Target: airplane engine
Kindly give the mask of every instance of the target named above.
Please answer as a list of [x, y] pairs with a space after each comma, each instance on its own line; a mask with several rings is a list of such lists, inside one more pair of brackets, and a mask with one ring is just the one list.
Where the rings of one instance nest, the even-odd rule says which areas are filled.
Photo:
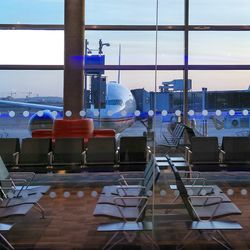
[[53, 123], [55, 119], [55, 118], [49, 110], [43, 110], [45, 111], [40, 111], [32, 115], [29, 120], [29, 129], [31, 133], [33, 130], [44, 129], [52, 129]]

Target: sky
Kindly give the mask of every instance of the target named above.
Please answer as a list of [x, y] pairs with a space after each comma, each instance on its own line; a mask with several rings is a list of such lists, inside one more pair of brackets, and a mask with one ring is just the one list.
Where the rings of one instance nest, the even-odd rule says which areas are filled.
[[[0, 64], [63, 64], [63, 31], [28, 31], [0, 30]], [[189, 64], [250, 64], [250, 32], [189, 32]], [[106, 56], [106, 64], [118, 64], [118, 55], [119, 45], [121, 45], [121, 64], [155, 64], [155, 32], [136, 32], [86, 31], [86, 37], [90, 43], [90, 48], [96, 48], [99, 38], [112, 45], [103, 49]], [[86, 24], [142, 24], [149, 25], [155, 24], [156, 0], [86, 0]], [[0, 2], [0, 24], [64, 24], [64, 11], [63, 0], [9, 0]], [[250, 25], [250, 0], [190, 0], [190, 24]], [[18, 96], [30, 91], [35, 95], [62, 95], [63, 72], [57, 71], [0, 71], [0, 97], [7, 95], [11, 92], [16, 92]], [[211, 90], [240, 89], [247, 89], [250, 84], [250, 71], [225, 71], [221, 72], [213, 71], [192, 71], [189, 75], [193, 82], [193, 90], [199, 90], [204, 86]], [[158, 32], [158, 64], [173, 64], [182, 65], [184, 49], [183, 32]], [[184, 23], [184, 0], [159, 0], [159, 24], [173, 24], [180, 25]], [[121, 73], [121, 83], [130, 88], [144, 88], [148, 90], [154, 90], [154, 71], [127, 71]], [[157, 79], [157, 87], [164, 81], [170, 81], [183, 77], [182, 72], [175, 72], [158, 72]], [[106, 72], [109, 80], [117, 80], [117, 72]]]

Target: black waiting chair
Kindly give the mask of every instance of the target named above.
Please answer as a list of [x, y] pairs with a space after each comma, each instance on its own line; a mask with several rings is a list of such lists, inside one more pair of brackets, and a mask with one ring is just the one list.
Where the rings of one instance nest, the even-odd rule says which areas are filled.
[[56, 138], [52, 151], [53, 151], [52, 164], [53, 165], [80, 165], [83, 163], [83, 159], [84, 143], [83, 138]]
[[219, 171], [221, 170], [220, 163], [220, 151], [218, 143], [218, 138], [216, 137], [192, 137], [191, 139], [191, 143], [190, 147], [186, 147], [186, 152], [185, 154], [187, 158], [188, 163], [192, 165], [192, 169], [194, 170], [201, 171]]
[[19, 158], [18, 165], [22, 167], [23, 166], [48, 166], [49, 162], [50, 162], [51, 152], [51, 139], [47, 138], [26, 138], [22, 140], [20, 154], [19, 153]]
[[93, 137], [88, 140], [88, 143], [85, 152], [85, 164], [87, 167], [88, 171], [113, 171], [116, 163], [116, 157], [117, 159], [116, 150], [116, 141], [115, 137]]
[[17, 156], [20, 150], [20, 143], [18, 138], [0, 138], [0, 155], [2, 159], [6, 166], [15, 166], [17, 163]]
[[119, 158], [119, 170], [122, 171], [142, 171], [144, 170], [149, 157], [150, 151], [147, 145], [147, 138], [143, 136], [125, 136], [120, 138], [120, 144], [118, 152]]
[[227, 137], [223, 137], [221, 149], [222, 155], [222, 163], [226, 165], [227, 170], [232, 171], [249, 171], [250, 169], [250, 137], [239, 137], [225, 136]]

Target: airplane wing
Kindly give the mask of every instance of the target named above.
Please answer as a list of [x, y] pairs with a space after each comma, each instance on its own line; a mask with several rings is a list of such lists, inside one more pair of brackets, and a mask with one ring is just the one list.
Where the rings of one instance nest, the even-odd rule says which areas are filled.
[[14, 101], [2, 100], [0, 98], [0, 104], [4, 104], [16, 107], [23, 107], [32, 108], [40, 110], [44, 110], [59, 111], [63, 111], [63, 107], [50, 105], [40, 104], [31, 103], [25, 102], [18, 102]]

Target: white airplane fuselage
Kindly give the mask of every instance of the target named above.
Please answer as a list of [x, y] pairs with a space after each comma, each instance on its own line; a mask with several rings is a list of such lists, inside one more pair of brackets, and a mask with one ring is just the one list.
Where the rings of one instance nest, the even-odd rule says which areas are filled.
[[133, 124], [135, 115], [134, 114], [136, 109], [136, 105], [135, 100], [130, 90], [123, 86], [119, 84], [114, 82], [107, 83], [106, 92], [106, 105], [105, 109], [94, 109], [92, 104], [91, 109], [87, 109], [86, 116], [88, 118], [93, 118], [95, 126], [95, 128], [112, 128], [119, 132], [130, 126]]
[[[94, 119], [95, 128], [112, 128], [119, 132], [132, 125], [135, 117], [134, 113], [136, 109], [136, 103], [134, 98], [130, 90], [120, 84], [114, 82], [110, 82], [106, 84], [106, 104], [105, 108], [101, 109], [94, 109], [94, 107], [91, 103], [91, 108], [86, 110], [85, 117]], [[39, 110], [34, 114], [29, 116], [29, 130], [49, 128], [53, 122], [53, 119], [57, 119], [62, 117], [63, 107], [59, 106], [55, 106], [43, 104], [28, 103], [24, 102], [19, 102], [4, 100], [0, 100], [0, 104], [8, 105], [14, 107], [25, 107]], [[57, 111], [57, 116], [53, 115], [52, 111]]]

